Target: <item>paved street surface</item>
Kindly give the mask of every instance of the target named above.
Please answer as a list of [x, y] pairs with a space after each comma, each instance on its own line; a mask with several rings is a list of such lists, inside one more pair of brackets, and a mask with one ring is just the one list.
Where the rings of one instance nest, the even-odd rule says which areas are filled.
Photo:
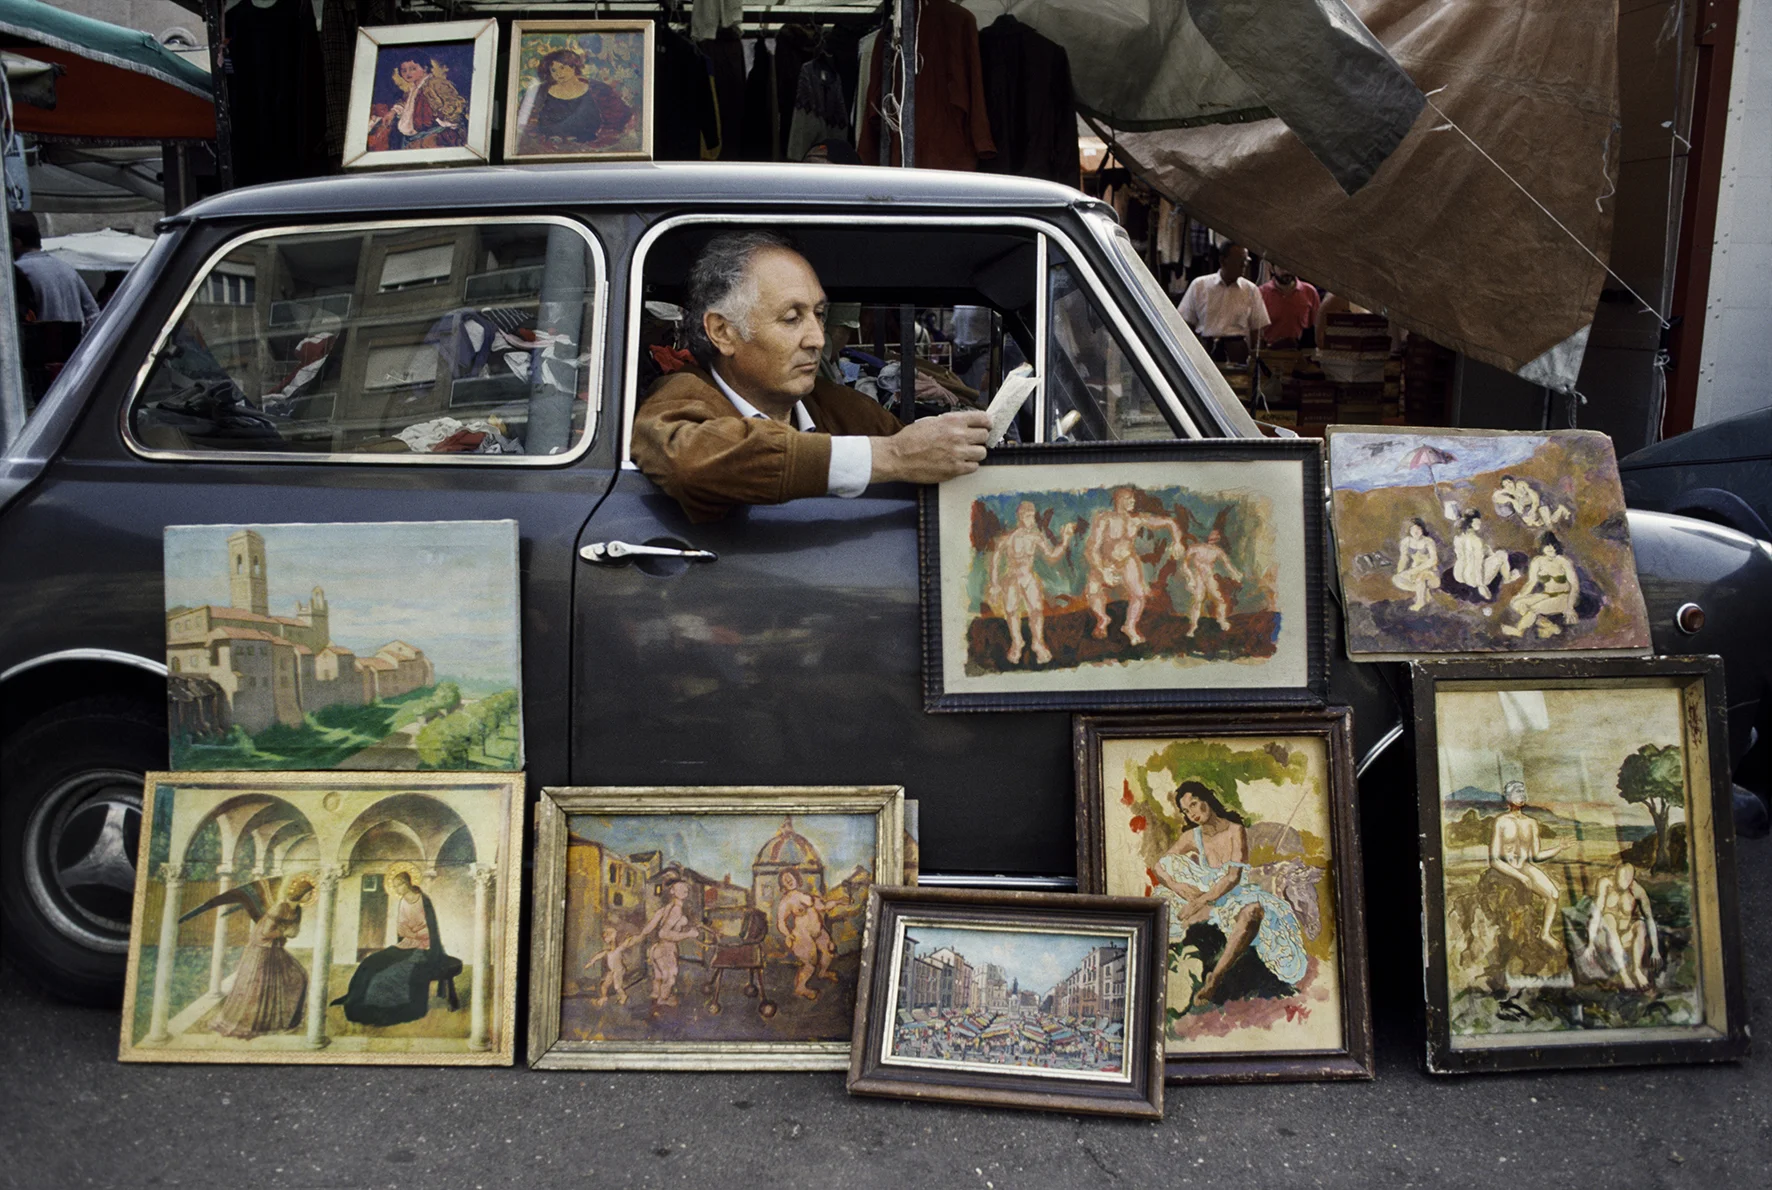
[[[8, 968], [0, 976], [0, 1187], [412, 1188], [673, 1186], [790, 1188], [921, 1187], [1233, 1186], [1245, 1190], [1291, 1187], [1690, 1187], [1705, 1190], [1772, 1186], [1772, 1053], [1738, 1065], [1432, 1079], [1421, 1073], [1413, 1005], [1421, 984], [1410, 966], [1416, 901], [1397, 864], [1371, 863], [1384, 843], [1368, 835], [1369, 869], [1394, 875], [1370, 881], [1380, 1066], [1376, 1083], [1170, 1088], [1161, 1124], [849, 1099], [840, 1074], [572, 1074], [473, 1069], [119, 1066], [115, 1013], [62, 1006], [37, 996]], [[1772, 844], [1745, 840], [1738, 851], [1750, 1008], [1756, 1022], [1772, 1022]]]

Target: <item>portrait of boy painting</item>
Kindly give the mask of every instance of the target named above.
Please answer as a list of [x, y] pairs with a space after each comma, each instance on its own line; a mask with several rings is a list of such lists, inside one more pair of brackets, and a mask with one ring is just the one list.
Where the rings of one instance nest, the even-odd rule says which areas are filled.
[[164, 537], [169, 724], [172, 764], [177, 769], [517, 770], [523, 766], [517, 563], [518, 530], [515, 521], [169, 526]]
[[[841, 1068], [852, 1023], [867, 895], [877, 880], [897, 885], [902, 878], [902, 796], [894, 791], [872, 795], [867, 807], [819, 800], [740, 807], [729, 799], [716, 810], [630, 813], [578, 806], [564, 813], [562, 866], [564, 905], [558, 936], [559, 983], [550, 995], [539, 983], [536, 992], [558, 1016], [558, 1043], [640, 1058], [635, 1064], [665, 1065], [687, 1054], [699, 1068], [713, 1068], [723, 1055], [739, 1066], [773, 1058]], [[891, 818], [891, 845], [883, 849], [880, 831]]]
[[450, 22], [423, 26], [366, 27], [358, 29], [342, 165], [346, 167], [486, 161], [488, 153], [492, 77], [497, 34], [495, 21]]
[[509, 79], [505, 160], [616, 160], [650, 159], [652, 35], [651, 21], [519, 21], [512, 24]]
[[1725, 947], [1733, 916], [1719, 900], [1718, 837], [1729, 825], [1714, 815], [1703, 686], [1674, 680], [1577, 684], [1541, 680], [1435, 681], [1417, 680], [1430, 693], [1435, 736], [1430, 785], [1438, 886], [1430, 900], [1430, 948], [1443, 947], [1444, 986], [1429, 987], [1450, 1061], [1462, 1053], [1581, 1046], [1614, 1050], [1631, 1042], [1724, 1035]]
[[513, 1053], [521, 798], [521, 776], [222, 772], [148, 774], [120, 1054], [125, 1061], [433, 1064], [510, 1064]]
[[1328, 440], [1334, 534], [1345, 600], [1348, 655], [1369, 660], [1494, 652], [1623, 655], [1645, 651], [1650, 641], [1613, 447], [1608, 435], [1592, 431], [1533, 433], [1439, 430], [1428, 434], [1330, 426]]
[[[1320, 609], [1308, 577], [1321, 559], [1303, 509], [1316, 455], [1310, 457], [1144, 461], [1089, 467], [1037, 462], [992, 467], [939, 485], [934, 525], [925, 506], [925, 600], [939, 609], [939, 624], [926, 611], [926, 686], [930, 709], [1033, 705], [1107, 706], [1181, 697], [1273, 696], [1310, 687], [1321, 659]], [[1013, 451], [1032, 460], [1055, 451]]]
[[1080, 797], [1088, 797], [1079, 868], [1089, 891], [1159, 899], [1168, 911], [1167, 1006], [1162, 1035], [1171, 1080], [1370, 1078], [1370, 1026], [1359, 905], [1359, 859], [1348, 778], [1349, 712], [1274, 713], [1268, 725], [1153, 717], [1142, 722], [1102, 716], [1079, 716]]

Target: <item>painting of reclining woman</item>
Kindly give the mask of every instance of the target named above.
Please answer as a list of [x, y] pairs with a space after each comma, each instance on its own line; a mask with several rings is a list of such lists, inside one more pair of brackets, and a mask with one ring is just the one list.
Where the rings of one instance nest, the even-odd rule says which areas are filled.
[[235, 772], [148, 774], [120, 1054], [127, 1061], [412, 1064], [510, 1064], [513, 1048], [515, 958], [521, 775]]
[[1640, 652], [1650, 643], [1611, 439], [1597, 432], [1385, 431], [1364, 427], [1331, 427], [1328, 434], [1333, 526], [1345, 600], [1349, 656], [1369, 660], [1496, 652], [1576, 651], [1598, 655]]
[[1438, 898], [1430, 896], [1430, 953], [1443, 949], [1444, 983], [1429, 990], [1444, 1002], [1442, 1055], [1585, 1044], [1608, 1047], [1635, 1040], [1715, 1033], [1722, 1002], [1723, 913], [1717, 894], [1717, 820], [1713, 814], [1702, 690], [1665, 681], [1584, 685], [1499, 675], [1492, 682], [1424, 679], [1434, 719], [1431, 795]]
[[925, 598], [940, 600], [940, 682], [948, 695], [1000, 695], [1089, 691], [1091, 701], [1141, 690], [1281, 687], [1305, 685], [1310, 667], [1311, 616], [1303, 578], [1308, 568], [1299, 464], [1266, 459], [1238, 464], [1219, 462], [1080, 469], [1051, 464], [984, 468], [939, 488], [939, 595], [925, 582]]
[[1364, 997], [1363, 939], [1358, 928], [1358, 857], [1348, 793], [1334, 783], [1346, 769], [1347, 711], [1256, 716], [1253, 723], [1178, 717], [1137, 719], [1078, 717], [1079, 796], [1087, 800], [1080, 869], [1092, 892], [1161, 899], [1169, 912], [1167, 1014], [1163, 1034], [1172, 1077], [1369, 1077], [1369, 1014]]

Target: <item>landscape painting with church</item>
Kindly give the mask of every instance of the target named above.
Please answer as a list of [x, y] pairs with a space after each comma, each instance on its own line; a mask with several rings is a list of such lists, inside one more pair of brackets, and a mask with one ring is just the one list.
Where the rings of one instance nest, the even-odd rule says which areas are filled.
[[120, 1048], [124, 1061], [509, 1065], [514, 1051], [516, 955], [521, 873], [522, 776], [497, 774], [220, 772], [148, 774]]
[[522, 767], [516, 522], [473, 522], [172, 526], [165, 534], [165, 588], [171, 765], [177, 770], [516, 770]]

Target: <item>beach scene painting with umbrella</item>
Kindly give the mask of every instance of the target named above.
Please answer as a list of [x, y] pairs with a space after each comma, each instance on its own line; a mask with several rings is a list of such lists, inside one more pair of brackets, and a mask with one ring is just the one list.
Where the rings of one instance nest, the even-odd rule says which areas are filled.
[[1344, 593], [1349, 656], [1363, 660], [1507, 653], [1641, 654], [1651, 644], [1613, 447], [1607, 435], [1592, 431], [1518, 432], [1443, 430], [1424, 432], [1331, 426], [1327, 434], [1335, 547]]

